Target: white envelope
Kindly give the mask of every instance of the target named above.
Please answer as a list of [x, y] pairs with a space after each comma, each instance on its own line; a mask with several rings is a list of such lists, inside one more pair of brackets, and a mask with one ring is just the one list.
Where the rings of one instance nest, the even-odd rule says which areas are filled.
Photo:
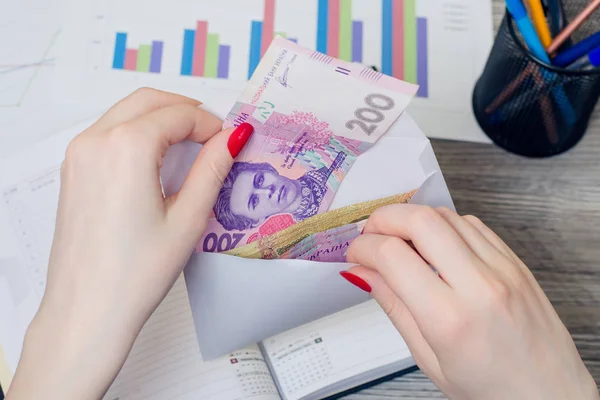
[[[368, 300], [368, 295], [344, 281], [339, 275], [339, 271], [348, 269], [350, 265], [341, 263], [324, 263], [290, 260], [251, 260], [211, 253], [196, 253], [191, 257], [185, 270], [185, 277], [199, 343], [203, 359], [211, 359]], [[342, 183], [330, 208], [334, 209], [365, 201], [372, 200], [421, 188], [411, 202], [419, 204], [453, 207], [451, 198], [429, 141], [408, 114], [404, 113], [392, 127], [386, 136], [357, 160]], [[190, 143], [182, 143], [171, 148], [167, 154], [161, 173], [165, 193], [170, 194], [178, 190], [201, 146]]]

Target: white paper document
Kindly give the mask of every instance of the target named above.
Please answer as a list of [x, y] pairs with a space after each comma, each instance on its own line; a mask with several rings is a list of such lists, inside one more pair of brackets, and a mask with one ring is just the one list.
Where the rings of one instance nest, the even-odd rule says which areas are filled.
[[16, 153], [55, 133], [99, 114], [107, 106], [83, 102], [60, 106], [53, 104], [53, 83], [55, 76], [55, 68], [59, 58], [61, 41], [64, 37], [62, 32], [63, 0], [19, 0], [2, 3], [2, 12], [0, 12], [0, 159]]
[[141, 85], [177, 91], [202, 99], [217, 91], [242, 89], [274, 35], [284, 36], [304, 46], [338, 58], [375, 67], [383, 73], [421, 86], [421, 90], [409, 107], [409, 112], [429, 137], [489, 142], [477, 124], [472, 111], [472, 92], [491, 48], [493, 34], [491, 0], [351, 0], [340, 3], [323, 0], [298, 1], [294, 0], [180, 0], [167, 2], [156, 0], [65, 0], [64, 49], [59, 61], [55, 97], [63, 104], [95, 103], [105, 108]]
[[12, 116], [17, 117], [13, 112], [25, 109], [31, 110], [37, 106], [45, 105], [51, 98], [51, 79], [57, 59], [57, 43], [60, 35], [62, 16], [62, 0], [18, 0], [20, 1], [3, 3], [3, 11], [0, 15], [0, 126]]

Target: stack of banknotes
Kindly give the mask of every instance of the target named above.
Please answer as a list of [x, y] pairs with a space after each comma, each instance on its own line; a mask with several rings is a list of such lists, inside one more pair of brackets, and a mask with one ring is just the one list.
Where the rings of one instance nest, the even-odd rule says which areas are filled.
[[348, 63], [302, 47], [277, 36], [269, 47], [243, 93], [226, 118], [225, 127], [234, 127], [249, 122], [255, 129], [254, 134], [234, 164], [220, 191], [207, 229], [197, 246], [197, 251], [218, 252], [249, 258], [288, 258], [321, 261], [344, 261], [347, 247], [361, 232], [368, 217], [374, 210], [385, 205], [408, 202], [415, 192], [403, 194], [327, 212], [338, 188], [357, 158], [376, 143], [404, 111], [418, 90], [417, 86], [381, 74], [364, 65]]

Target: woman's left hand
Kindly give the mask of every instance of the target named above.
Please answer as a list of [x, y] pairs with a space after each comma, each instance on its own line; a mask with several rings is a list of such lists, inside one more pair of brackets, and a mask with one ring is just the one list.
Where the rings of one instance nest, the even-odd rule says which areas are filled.
[[[175, 282], [205, 228], [218, 192], [235, 158], [252, 133], [252, 127], [246, 124], [234, 131], [221, 131], [221, 120], [198, 108], [201, 103], [186, 97], [142, 88], [118, 103], [91, 127], [74, 139], [68, 148], [61, 172], [61, 187], [55, 234], [49, 265], [46, 291], [40, 308], [28, 330], [21, 360], [7, 399], [39, 398], [52, 399], [96, 399], [102, 397], [121, 367], [139, 331]], [[169, 146], [188, 138], [204, 145], [180, 191], [171, 197], [163, 198], [159, 174], [162, 160]]]

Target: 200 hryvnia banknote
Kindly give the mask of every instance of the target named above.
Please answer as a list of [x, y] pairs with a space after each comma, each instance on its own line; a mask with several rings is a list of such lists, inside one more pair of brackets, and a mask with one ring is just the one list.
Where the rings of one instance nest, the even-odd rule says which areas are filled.
[[309, 50], [281, 38], [275, 38], [238, 101], [225, 119], [225, 127], [234, 127], [246, 121], [254, 126], [255, 132], [234, 164], [221, 189], [206, 231], [197, 246], [197, 251], [218, 252], [228, 251], [268, 236], [328, 210], [339, 185], [358, 156], [367, 150], [382, 136], [405, 109], [419, 87], [379, 73], [367, 67], [338, 60], [323, 54]]

